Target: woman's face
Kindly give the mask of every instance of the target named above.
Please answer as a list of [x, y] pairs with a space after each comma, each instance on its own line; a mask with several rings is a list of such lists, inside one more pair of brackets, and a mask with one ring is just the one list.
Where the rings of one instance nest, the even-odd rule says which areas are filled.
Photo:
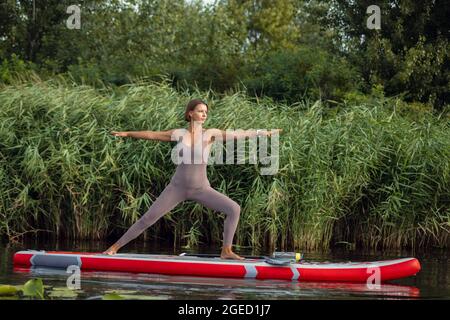
[[208, 109], [206, 105], [202, 104], [198, 104], [193, 110], [189, 112], [191, 119], [192, 120], [201, 122], [202, 124], [206, 121], [207, 117]]

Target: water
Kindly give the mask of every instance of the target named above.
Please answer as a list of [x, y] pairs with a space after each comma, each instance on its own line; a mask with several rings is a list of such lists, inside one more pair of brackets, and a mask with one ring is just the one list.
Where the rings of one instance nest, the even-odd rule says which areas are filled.
[[[439, 249], [415, 252], [406, 251], [394, 252], [375, 252], [367, 253], [338, 250], [327, 252], [305, 252], [305, 259], [313, 261], [371, 261], [413, 256], [419, 259], [422, 269], [417, 276], [393, 281], [383, 285], [379, 288], [368, 288], [366, 284], [297, 282], [275, 280], [229, 279], [175, 276], [108, 272], [93, 272], [81, 271], [81, 289], [76, 291], [67, 290], [67, 280], [70, 275], [63, 269], [38, 268], [33, 270], [13, 267], [12, 260], [13, 254], [17, 251], [29, 249], [71, 251], [92, 251], [97, 252], [105, 250], [111, 243], [99, 242], [52, 242], [34, 241], [17, 244], [0, 244], [0, 284], [21, 285], [33, 278], [41, 278], [44, 284], [51, 294], [51, 299], [99, 299], [106, 294], [114, 292], [123, 295], [144, 299], [197, 299], [201, 300], [256, 299], [296, 300], [315, 299], [450, 299], [449, 264], [449, 250]], [[189, 251], [184, 249], [150, 245], [136, 241], [123, 249], [120, 253], [152, 253], [175, 254]], [[199, 248], [190, 252], [218, 253], [219, 249]], [[239, 254], [250, 255], [268, 254], [268, 252], [255, 252], [241, 250]]]

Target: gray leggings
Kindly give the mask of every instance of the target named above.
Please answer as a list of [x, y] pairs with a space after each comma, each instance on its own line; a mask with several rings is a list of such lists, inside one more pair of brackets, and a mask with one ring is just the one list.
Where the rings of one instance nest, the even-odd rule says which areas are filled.
[[224, 225], [223, 240], [224, 246], [231, 246], [240, 216], [240, 205], [225, 195], [213, 189], [208, 183], [199, 188], [188, 188], [184, 185], [175, 184], [174, 181], [170, 182], [144, 215], [127, 230], [127, 231], [116, 243], [120, 248], [140, 235], [143, 231], [155, 223], [159, 219], [175, 207], [181, 202], [185, 200], [193, 200], [211, 209], [222, 212], [226, 214]]

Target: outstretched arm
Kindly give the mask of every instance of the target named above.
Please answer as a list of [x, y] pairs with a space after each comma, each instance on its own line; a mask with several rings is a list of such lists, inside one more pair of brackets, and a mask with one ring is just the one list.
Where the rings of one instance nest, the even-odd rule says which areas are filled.
[[232, 140], [236, 139], [237, 140], [259, 136], [270, 136], [275, 132], [281, 133], [282, 129], [275, 129], [270, 131], [266, 130], [246, 130], [226, 131], [218, 129], [210, 129], [211, 140], [213, 141], [217, 139], [220, 140], [225, 141]]
[[115, 136], [122, 137], [128, 137], [140, 139], [154, 140], [163, 141], [174, 141], [172, 137], [174, 135], [172, 135], [175, 129], [171, 129], [173, 130], [161, 131], [132, 131], [120, 132], [112, 131], [111, 134]]

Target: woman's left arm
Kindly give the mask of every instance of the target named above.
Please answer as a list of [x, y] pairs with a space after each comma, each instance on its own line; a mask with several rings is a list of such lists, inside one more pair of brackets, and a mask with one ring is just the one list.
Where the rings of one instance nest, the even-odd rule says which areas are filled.
[[267, 130], [244, 130], [226, 131], [218, 129], [211, 129], [207, 131], [210, 135], [210, 141], [220, 140], [225, 141], [232, 140], [236, 139], [237, 140], [259, 136], [270, 136], [275, 133], [281, 133], [283, 129], [274, 129], [269, 131]]

